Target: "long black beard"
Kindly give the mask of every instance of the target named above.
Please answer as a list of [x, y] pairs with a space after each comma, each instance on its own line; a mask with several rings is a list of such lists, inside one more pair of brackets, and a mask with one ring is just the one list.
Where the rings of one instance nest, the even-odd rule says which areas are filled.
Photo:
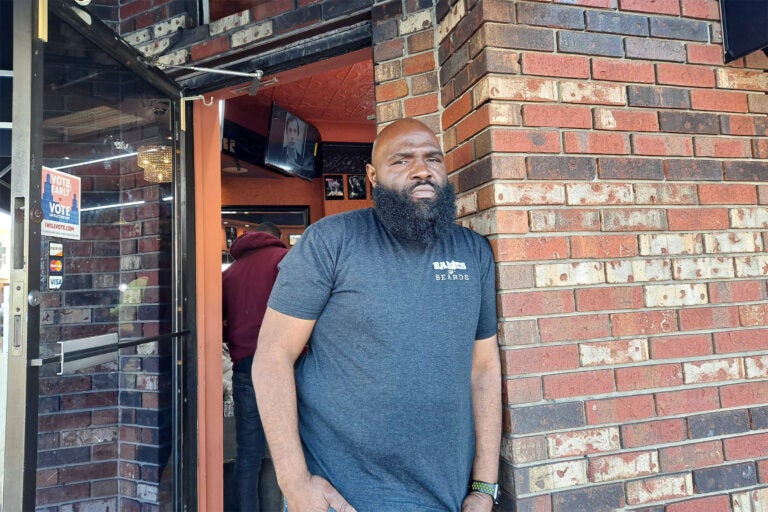
[[[441, 187], [430, 182], [423, 181], [412, 184], [408, 190], [398, 191], [378, 185], [372, 188], [372, 198], [374, 202], [374, 208], [385, 227], [393, 234], [403, 239], [422, 242], [428, 244], [446, 235], [455, 221], [456, 210], [455, 205], [455, 193], [453, 185], [449, 183]], [[430, 183], [435, 189], [436, 195], [432, 200], [414, 199], [410, 197], [411, 190], [417, 186]]]

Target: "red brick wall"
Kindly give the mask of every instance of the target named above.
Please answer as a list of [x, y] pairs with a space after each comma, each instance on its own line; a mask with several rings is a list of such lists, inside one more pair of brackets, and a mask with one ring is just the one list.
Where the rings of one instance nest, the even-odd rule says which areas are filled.
[[461, 193], [460, 205], [465, 223], [490, 237], [498, 260], [500, 329], [504, 374], [503, 510], [512, 510], [511, 497], [516, 498], [517, 511], [632, 510], [657, 511], [754, 510], [768, 502], [768, 421], [768, 327], [766, 231], [768, 216], [766, 130], [768, 59], [759, 52], [725, 67], [716, 0], [473, 1], [437, 2], [442, 127]]

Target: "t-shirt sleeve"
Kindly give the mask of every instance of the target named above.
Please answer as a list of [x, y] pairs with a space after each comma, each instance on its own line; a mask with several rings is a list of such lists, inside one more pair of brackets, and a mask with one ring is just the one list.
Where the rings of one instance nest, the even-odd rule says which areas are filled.
[[332, 240], [329, 232], [321, 223], [309, 226], [295, 246], [287, 253], [280, 263], [277, 278], [269, 299], [268, 306], [284, 314], [303, 319], [316, 320], [323, 310], [333, 287], [336, 255], [330, 248]]
[[495, 264], [492, 251], [490, 245], [486, 239], [481, 237], [480, 258], [482, 272], [480, 317], [478, 323], [476, 335], [476, 339], [485, 339], [497, 334], [498, 327], [497, 322], [496, 291]]

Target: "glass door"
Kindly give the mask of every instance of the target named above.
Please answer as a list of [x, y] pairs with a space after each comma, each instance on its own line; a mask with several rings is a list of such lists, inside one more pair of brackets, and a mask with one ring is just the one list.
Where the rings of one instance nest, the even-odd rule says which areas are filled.
[[[29, 19], [29, 67], [17, 70], [18, 84], [30, 87], [14, 96], [18, 102], [28, 93], [28, 117], [19, 125], [28, 127], [28, 161], [22, 149], [14, 153], [12, 199], [14, 241], [11, 284], [10, 340], [6, 347], [8, 382], [3, 498], [25, 510], [185, 510], [195, 499], [184, 486], [195, 460], [185, 469], [184, 454], [195, 453], [184, 425], [187, 417], [186, 373], [190, 333], [185, 328], [185, 272], [194, 268], [182, 259], [187, 241], [182, 226], [185, 187], [179, 114], [179, 94], [173, 83], [145, 68], [110, 30], [68, 1], [51, 0], [47, 17], [34, 10], [48, 2], [15, 1], [17, 19], [22, 27]], [[23, 433], [18, 422], [18, 411], [24, 416]], [[24, 104], [13, 111], [23, 119]], [[10, 381], [22, 375], [22, 384], [14, 385]], [[26, 39], [14, 39], [24, 47]]]

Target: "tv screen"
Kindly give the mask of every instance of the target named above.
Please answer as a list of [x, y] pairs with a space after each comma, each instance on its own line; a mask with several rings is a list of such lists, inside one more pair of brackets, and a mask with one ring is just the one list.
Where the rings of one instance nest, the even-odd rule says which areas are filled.
[[729, 62], [753, 52], [768, 47], [768, 2], [764, 0], [720, 0], [723, 39], [725, 51], [724, 62]]
[[315, 166], [318, 146], [320, 141], [319, 132], [315, 127], [273, 102], [271, 110], [267, 147], [264, 160], [265, 164], [281, 171], [286, 174], [300, 177], [311, 181], [315, 176]]

